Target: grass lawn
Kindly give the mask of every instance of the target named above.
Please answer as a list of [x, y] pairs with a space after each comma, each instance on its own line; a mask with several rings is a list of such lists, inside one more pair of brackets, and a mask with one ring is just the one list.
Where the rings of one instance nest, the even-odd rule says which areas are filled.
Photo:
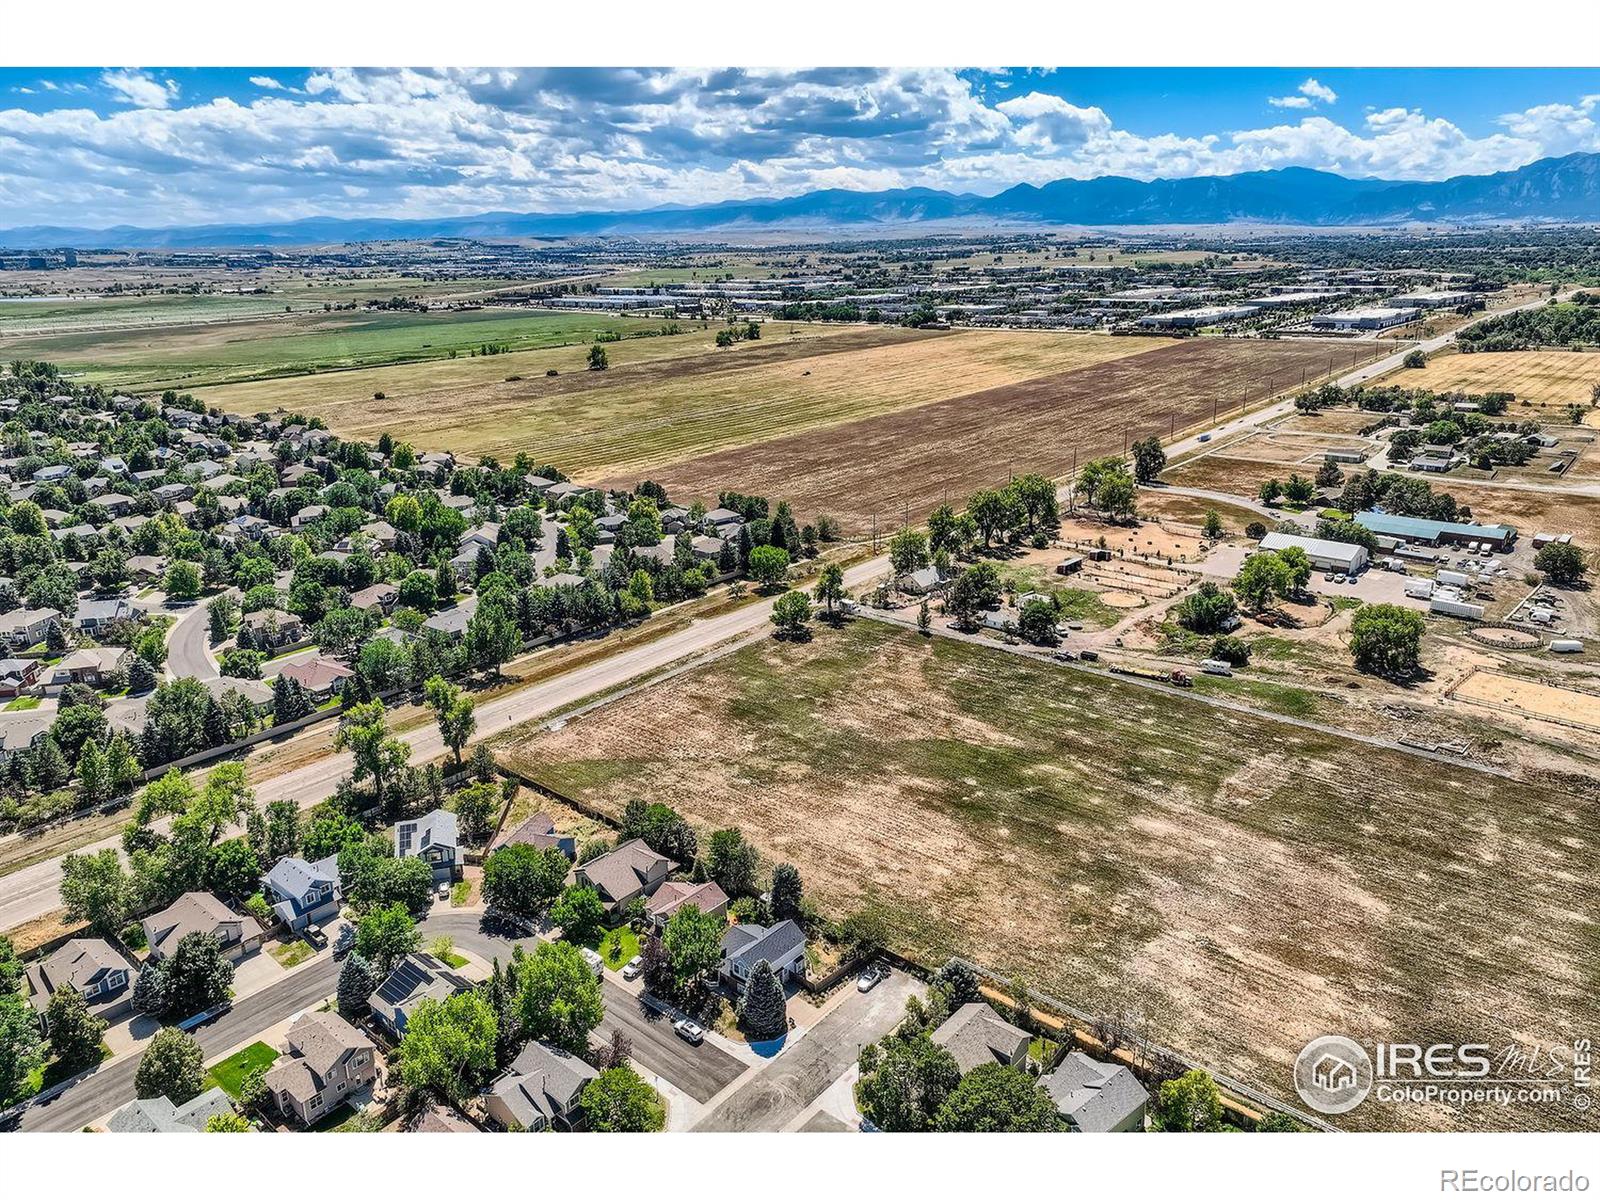
[[599, 953], [606, 967], [614, 971], [619, 970], [639, 952], [639, 940], [629, 926], [624, 925], [610, 930], [599, 931], [578, 943]]
[[205, 1076], [204, 1083], [206, 1087], [219, 1087], [236, 1101], [239, 1097], [243, 1080], [252, 1070], [269, 1068], [279, 1056], [279, 1052], [263, 1042], [255, 1042], [211, 1067]]
[[[70, 1067], [57, 1060], [52, 1059], [34, 1068], [23, 1080], [11, 1102], [19, 1102], [32, 1097], [98, 1064]], [[102, 1041], [98, 1061], [102, 1062], [113, 1055], [111, 1049]]]
[[[675, 807], [702, 832], [737, 825], [768, 861], [795, 863], [816, 905], [834, 919], [865, 911], [883, 918], [890, 947], [930, 966], [958, 952], [1092, 1012], [1144, 1012], [1149, 1036], [1289, 1100], [1295, 1054], [1325, 1028], [1376, 1041], [1403, 1029], [1432, 1040], [1561, 1041], [1593, 1016], [1589, 965], [1600, 958], [1591, 894], [1600, 848], [1574, 833], [1588, 799], [1556, 778], [1527, 783], [1199, 702], [1205, 691], [1298, 715], [1318, 703], [1308, 690], [1244, 678], [1196, 678], [1194, 692], [1171, 692], [861, 620], [800, 644], [764, 639], [657, 688], [647, 688], [548, 732], [529, 726], [503, 743], [502, 758], [555, 791], [615, 816], [637, 794]], [[1373, 1098], [1339, 1123], [1358, 1128], [1591, 1127], [1593, 1116], [1416, 1107]]]
[[38, 708], [41, 702], [39, 697], [21, 696], [10, 701], [5, 707], [5, 711], [24, 711]]
[[462, 880], [452, 886], [450, 897], [452, 907], [465, 907], [471, 900], [473, 885], [469, 880]]
[[293, 968], [313, 956], [316, 951], [310, 944], [302, 939], [298, 939], [292, 942], [282, 943], [270, 947], [269, 951], [273, 958], [286, 969]]

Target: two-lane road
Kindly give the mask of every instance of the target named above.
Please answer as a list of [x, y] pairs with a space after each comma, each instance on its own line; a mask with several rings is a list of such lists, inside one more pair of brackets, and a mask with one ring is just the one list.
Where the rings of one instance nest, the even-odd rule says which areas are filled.
[[[605, 1016], [595, 1035], [599, 1040], [608, 1040], [613, 1031], [621, 1030], [632, 1045], [632, 1058], [639, 1066], [670, 1083], [699, 1103], [707, 1102], [747, 1069], [747, 1065], [708, 1041], [694, 1047], [675, 1035], [669, 1021], [645, 1007], [633, 994], [613, 982], [608, 973], [603, 980]], [[539, 943], [537, 938], [513, 940], [490, 935], [481, 929], [479, 914], [443, 912], [430, 916], [419, 926], [425, 938], [447, 934], [456, 946], [488, 960], [508, 961], [515, 945], [531, 950]]]
[[[319, 1004], [335, 989], [341, 964], [328, 956], [239, 1001], [230, 1011], [195, 1033], [208, 1060], [307, 1007]], [[29, 1107], [23, 1115], [20, 1128], [25, 1131], [78, 1131], [135, 1098], [134, 1077], [143, 1051], [114, 1059], [52, 1099]]]
[[[514, 726], [548, 715], [737, 638], [758, 636], [769, 627], [772, 600], [763, 600], [722, 615], [697, 620], [678, 632], [634, 645], [619, 640], [618, 650], [602, 659], [479, 705], [475, 741], [503, 733]], [[58, 908], [62, 858], [49, 859], [4, 877], [0, 908], [0, 930], [9, 929]], [[264, 782], [256, 791], [260, 804], [290, 798], [304, 810], [331, 796], [341, 778], [349, 773], [351, 760], [347, 753], [336, 753]], [[445, 752], [437, 728], [431, 724], [400, 735], [416, 760], [428, 760]], [[847, 587], [857, 587], [887, 570], [886, 556], [852, 566], [844, 573]], [[111, 838], [84, 848], [85, 853], [119, 845], [121, 839]], [[204, 611], [200, 610], [201, 629], [204, 633]]]

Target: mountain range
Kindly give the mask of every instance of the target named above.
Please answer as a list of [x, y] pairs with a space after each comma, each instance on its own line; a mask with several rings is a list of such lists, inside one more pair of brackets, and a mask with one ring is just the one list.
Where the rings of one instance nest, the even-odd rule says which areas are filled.
[[0, 248], [176, 248], [308, 245], [397, 239], [621, 236], [828, 228], [864, 232], [872, 228], [934, 222], [963, 222], [975, 226], [1096, 226], [1264, 224], [1311, 227], [1396, 225], [1414, 222], [1600, 221], [1600, 153], [1575, 153], [1500, 173], [1417, 182], [1349, 178], [1330, 172], [1293, 168], [1217, 176], [1145, 181], [1113, 176], [1018, 185], [990, 197], [919, 188], [878, 191], [820, 190], [789, 197], [611, 212], [549, 213], [496, 212], [429, 219], [315, 217], [291, 222], [155, 228], [121, 226], [105, 229], [35, 226], [0, 230]]

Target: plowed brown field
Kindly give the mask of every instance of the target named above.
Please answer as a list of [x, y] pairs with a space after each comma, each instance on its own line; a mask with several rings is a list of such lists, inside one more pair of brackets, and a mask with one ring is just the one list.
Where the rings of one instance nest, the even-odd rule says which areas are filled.
[[[1199, 424], [1247, 397], [1252, 404], [1314, 376], [1327, 365], [1327, 348], [1314, 342], [1207, 339], [1182, 342], [1123, 359], [1073, 369], [807, 433], [786, 436], [698, 457], [648, 473], [678, 500], [711, 499], [722, 489], [786, 498], [806, 518], [824, 512], [840, 518], [848, 530], [863, 531], [876, 519], [881, 527], [920, 519], [947, 497], [955, 503], [980, 487], [1003, 483], [1010, 474], [1035, 471], [1057, 478], [1071, 472], [1074, 462], [1122, 450], [1125, 442]], [[606, 477], [607, 486], [632, 487], [640, 475]]]

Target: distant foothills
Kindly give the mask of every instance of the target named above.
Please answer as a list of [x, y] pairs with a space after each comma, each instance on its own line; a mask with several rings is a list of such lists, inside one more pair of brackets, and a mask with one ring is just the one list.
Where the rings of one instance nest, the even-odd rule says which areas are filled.
[[1579, 153], [1544, 159], [1512, 171], [1423, 182], [1358, 179], [1301, 168], [1147, 182], [1115, 176], [1019, 185], [990, 197], [919, 188], [878, 191], [821, 190], [790, 197], [624, 211], [546, 214], [497, 212], [427, 219], [314, 217], [286, 223], [222, 224], [165, 228], [114, 227], [106, 230], [32, 225], [0, 231], [0, 248], [156, 248], [299, 245], [423, 238], [569, 237], [729, 232], [761, 230], [882, 227], [954, 221], [974, 226], [1107, 226], [1216, 225], [1241, 222], [1309, 227], [1378, 226], [1412, 223], [1521, 221], [1600, 222], [1600, 153]]

